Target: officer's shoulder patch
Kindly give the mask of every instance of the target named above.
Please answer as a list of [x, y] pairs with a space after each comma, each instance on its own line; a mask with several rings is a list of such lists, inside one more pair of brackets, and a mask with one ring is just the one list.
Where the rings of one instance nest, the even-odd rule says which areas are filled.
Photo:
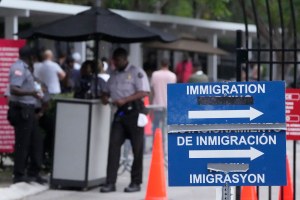
[[144, 73], [138, 72], [138, 78], [143, 78], [144, 75], [142, 74]]
[[21, 70], [15, 70], [14, 73], [16, 76], [22, 76], [23, 74]]

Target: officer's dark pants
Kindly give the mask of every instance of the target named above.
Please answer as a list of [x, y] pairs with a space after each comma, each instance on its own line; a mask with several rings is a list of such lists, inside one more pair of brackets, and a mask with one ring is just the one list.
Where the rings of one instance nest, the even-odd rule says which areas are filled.
[[35, 115], [35, 111], [33, 106], [22, 107], [10, 104], [10, 112], [11, 118], [10, 120], [13, 125], [15, 132], [15, 143], [14, 166], [14, 178], [17, 178], [25, 176], [27, 167], [28, 158], [30, 162], [27, 172], [28, 176], [37, 176], [40, 170], [42, 162], [42, 150], [43, 146], [42, 143], [43, 137], [38, 133], [37, 119]]
[[130, 140], [134, 157], [134, 159], [131, 170], [131, 183], [142, 184], [143, 164], [143, 157], [144, 135], [144, 129], [141, 127], [137, 126], [138, 111], [133, 111], [122, 116], [115, 115], [114, 118], [111, 129], [109, 145], [109, 149], [107, 171], [107, 183], [112, 184], [116, 183], [117, 176], [117, 172], [119, 167], [121, 148], [126, 139]]

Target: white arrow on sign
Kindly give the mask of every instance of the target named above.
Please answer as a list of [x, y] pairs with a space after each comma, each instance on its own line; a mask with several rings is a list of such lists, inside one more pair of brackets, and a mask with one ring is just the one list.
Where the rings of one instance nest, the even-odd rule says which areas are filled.
[[252, 147], [249, 148], [251, 149], [243, 150], [189, 150], [189, 158], [249, 158], [252, 160], [253, 160], [259, 157], [264, 154], [264, 153]]
[[262, 115], [263, 113], [258, 110], [257, 110], [253, 108], [251, 106], [249, 110], [212, 110], [194, 111], [188, 111], [188, 118], [191, 119], [205, 119], [228, 118], [250, 118], [250, 121]]

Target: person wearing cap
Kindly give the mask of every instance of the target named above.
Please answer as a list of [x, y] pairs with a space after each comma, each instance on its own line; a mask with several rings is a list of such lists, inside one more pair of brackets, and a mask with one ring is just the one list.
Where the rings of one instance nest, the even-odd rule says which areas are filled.
[[34, 181], [40, 183], [44, 183], [47, 181], [41, 177], [39, 173], [40, 173], [42, 162], [42, 138], [38, 131], [38, 124], [35, 110], [37, 102], [42, 99], [41, 91], [35, 88], [35, 80], [31, 69], [33, 52], [27, 45], [19, 50], [19, 59], [11, 67], [9, 71], [9, 107], [7, 115], [7, 119], [14, 128], [15, 134], [15, 147], [14, 158], [13, 179], [13, 183], [22, 182], [29, 182]]
[[149, 95], [150, 91], [149, 81], [145, 72], [142, 68], [129, 64], [127, 57], [128, 57], [127, 51], [123, 48], [117, 48], [113, 54], [113, 60], [115, 67], [115, 69], [112, 73], [103, 91], [101, 99], [104, 104], [111, 103], [116, 107], [117, 111], [115, 112], [111, 128], [109, 146], [107, 170], [106, 183], [100, 190], [100, 192], [111, 192], [116, 191], [117, 172], [119, 167], [121, 147], [127, 138], [130, 140], [134, 158], [131, 170], [131, 181], [128, 187], [124, 188], [124, 192], [136, 192], [141, 190], [140, 184], [142, 183], [143, 167], [144, 127], [146, 123], [142, 123], [145, 115], [145, 107], [142, 98]]

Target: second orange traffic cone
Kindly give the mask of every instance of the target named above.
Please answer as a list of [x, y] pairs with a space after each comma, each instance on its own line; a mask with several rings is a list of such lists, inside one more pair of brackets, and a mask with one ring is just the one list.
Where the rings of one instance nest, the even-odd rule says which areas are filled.
[[164, 166], [164, 155], [163, 151], [162, 134], [161, 129], [157, 128], [155, 132], [153, 148], [152, 152], [152, 156], [149, 174], [147, 189], [145, 200], [167, 200], [166, 183], [165, 171]]
[[241, 191], [241, 198], [239, 199], [244, 200], [257, 200], [257, 196], [256, 187], [254, 186], [242, 186]]
[[290, 169], [289, 161], [287, 157], [286, 158], [286, 171], [287, 181], [287, 185], [285, 186], [281, 186], [279, 189], [279, 198], [277, 199], [282, 200], [293, 200], [293, 186], [291, 174]]

